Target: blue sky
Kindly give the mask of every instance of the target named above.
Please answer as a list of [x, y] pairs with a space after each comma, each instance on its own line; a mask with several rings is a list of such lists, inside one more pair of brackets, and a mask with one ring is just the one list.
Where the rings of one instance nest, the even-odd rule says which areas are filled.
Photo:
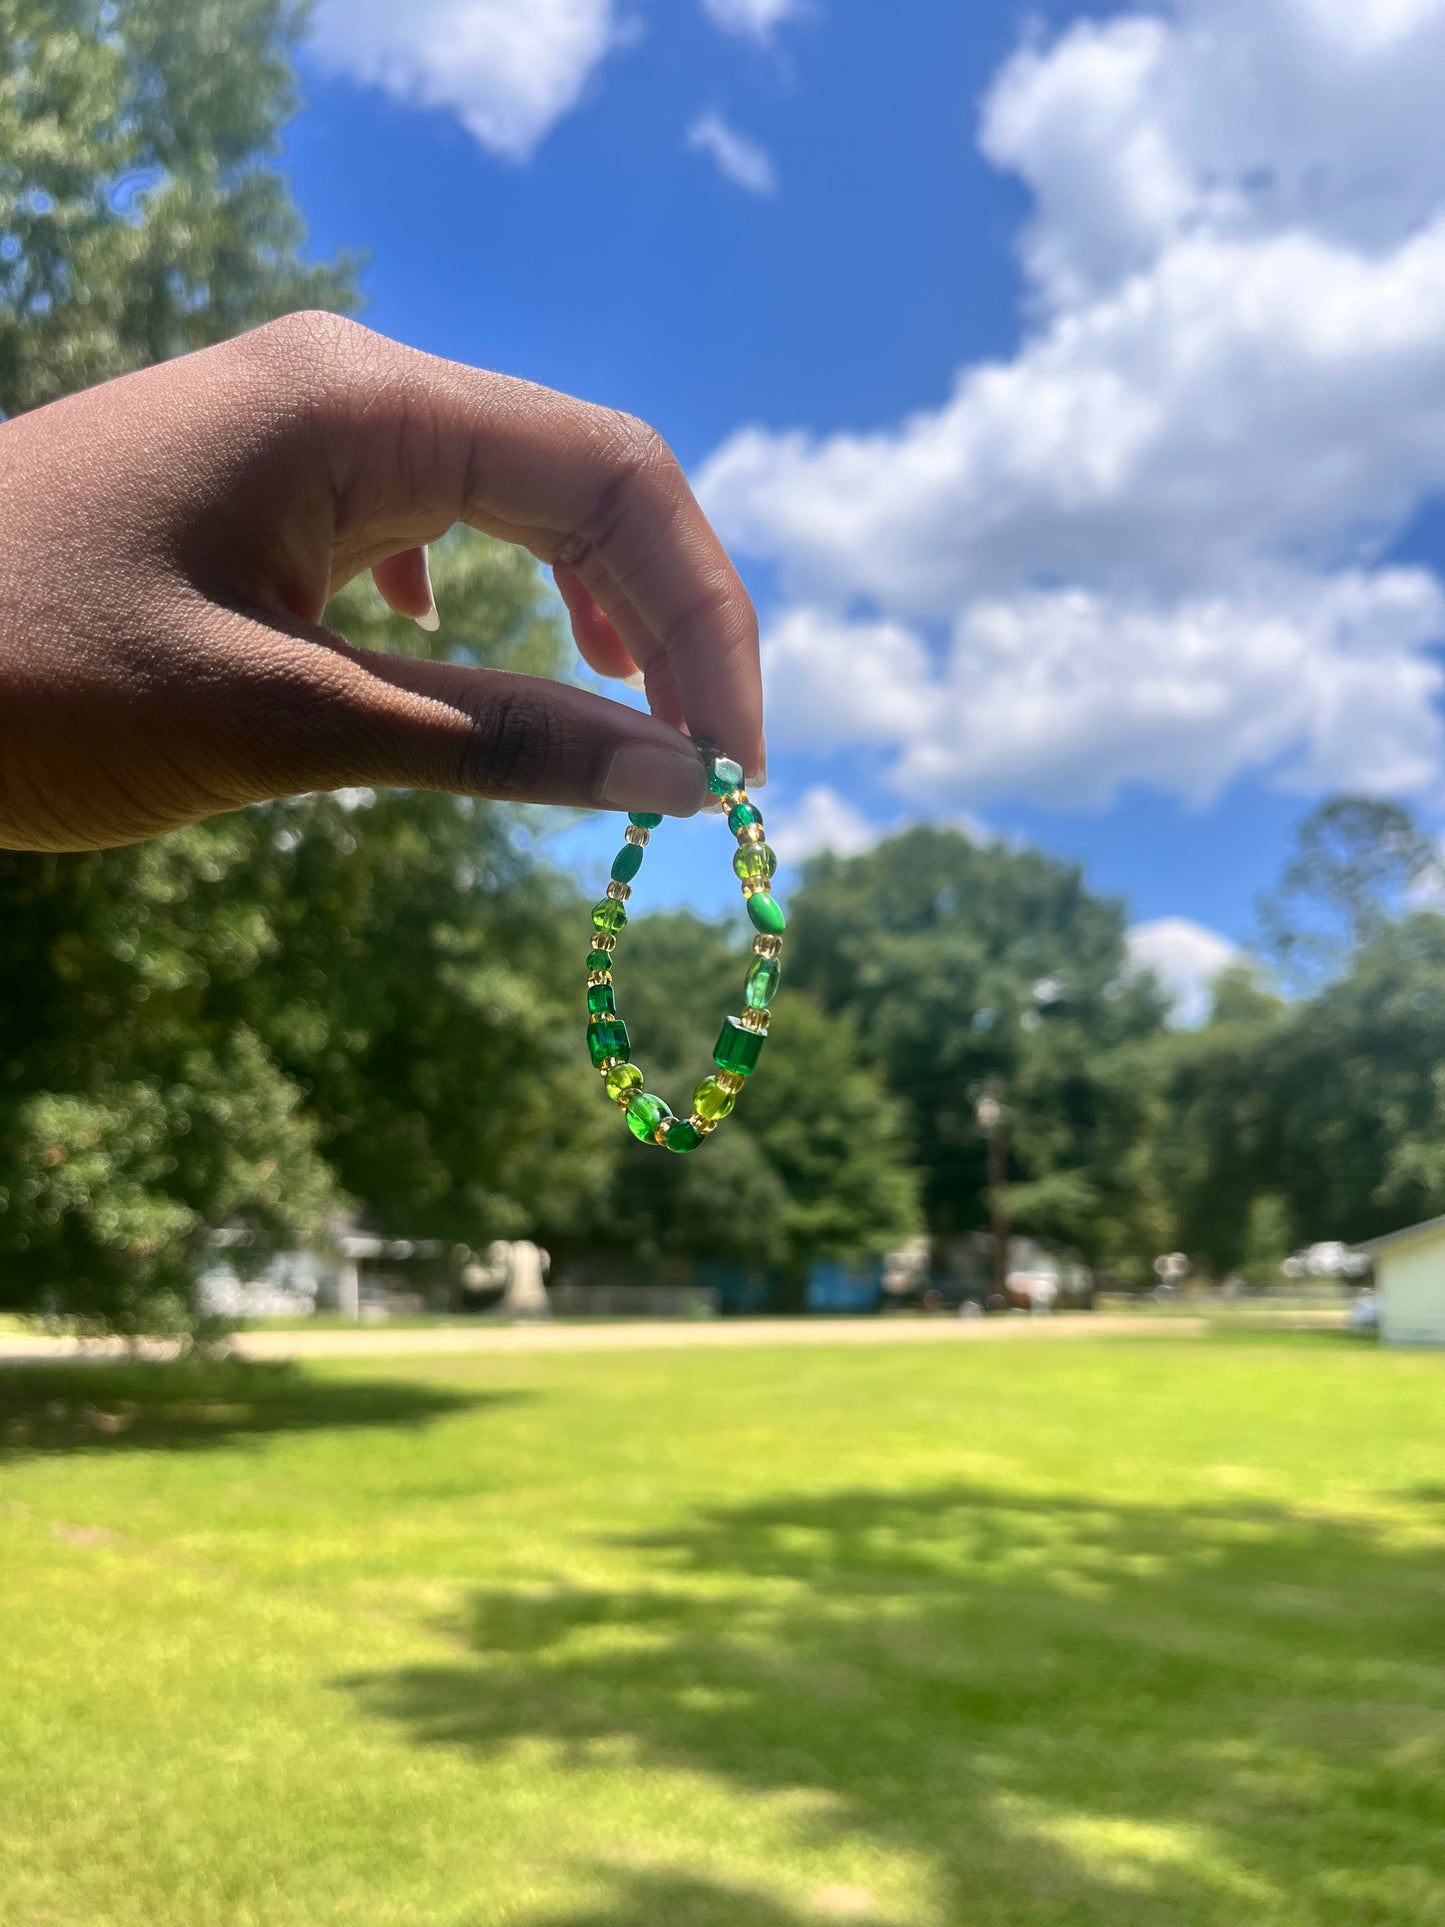
[[[1127, 896], [1145, 954], [1186, 985], [1245, 937], [1302, 808], [1333, 786], [1387, 789], [1438, 817], [1441, 487], [1445, 480], [1445, 175], [1434, 86], [1445, 52], [1445, 0], [1183, 0], [1135, 10], [924, 0], [411, 0], [323, 0], [286, 158], [318, 252], [366, 249], [367, 321], [415, 345], [622, 406], [658, 424], [696, 479], [761, 606], [770, 697], [768, 815], [788, 856], [830, 839], [845, 849], [920, 816], [981, 826], [1082, 858], [1094, 885]], [[725, 845], [705, 823], [657, 839], [652, 898], [731, 904]], [[561, 843], [584, 866], [613, 842], [601, 825]]]

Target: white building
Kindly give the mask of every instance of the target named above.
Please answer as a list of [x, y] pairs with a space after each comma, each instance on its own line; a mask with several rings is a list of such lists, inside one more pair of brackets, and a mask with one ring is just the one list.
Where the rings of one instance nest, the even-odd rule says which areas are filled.
[[1374, 1261], [1381, 1336], [1386, 1343], [1406, 1345], [1445, 1345], [1445, 1216], [1438, 1216], [1360, 1246]]

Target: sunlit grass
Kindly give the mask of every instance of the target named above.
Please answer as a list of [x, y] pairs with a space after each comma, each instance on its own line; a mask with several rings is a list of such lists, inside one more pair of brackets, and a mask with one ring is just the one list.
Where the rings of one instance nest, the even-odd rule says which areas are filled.
[[393, 1927], [797, 1927], [841, 1917], [892, 1927], [1438, 1925], [1445, 1853], [1445, 1358], [1392, 1354], [1331, 1336], [1170, 1339], [1111, 1344], [448, 1357], [202, 1378], [135, 1367], [14, 1371], [0, 1390], [0, 1920], [26, 1927]]

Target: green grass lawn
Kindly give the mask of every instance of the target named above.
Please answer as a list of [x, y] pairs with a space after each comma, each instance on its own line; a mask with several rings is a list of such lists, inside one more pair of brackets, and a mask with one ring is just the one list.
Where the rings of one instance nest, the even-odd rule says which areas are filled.
[[24, 1368], [0, 1377], [0, 1921], [19, 1927], [798, 1927], [844, 1917], [883, 1927], [1372, 1927], [1445, 1922], [1445, 1357], [1391, 1354], [1331, 1335], [1173, 1338], [1109, 1343], [457, 1357], [189, 1377], [170, 1368]]

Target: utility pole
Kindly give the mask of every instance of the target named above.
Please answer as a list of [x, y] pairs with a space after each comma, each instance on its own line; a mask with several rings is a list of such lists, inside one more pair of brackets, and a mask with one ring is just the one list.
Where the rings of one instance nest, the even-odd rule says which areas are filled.
[[976, 1108], [977, 1120], [986, 1137], [988, 1195], [993, 1244], [993, 1295], [1002, 1311], [1008, 1309], [1009, 1248], [1011, 1232], [1007, 1206], [1007, 1111], [996, 1093], [992, 1089], [979, 1098]]

